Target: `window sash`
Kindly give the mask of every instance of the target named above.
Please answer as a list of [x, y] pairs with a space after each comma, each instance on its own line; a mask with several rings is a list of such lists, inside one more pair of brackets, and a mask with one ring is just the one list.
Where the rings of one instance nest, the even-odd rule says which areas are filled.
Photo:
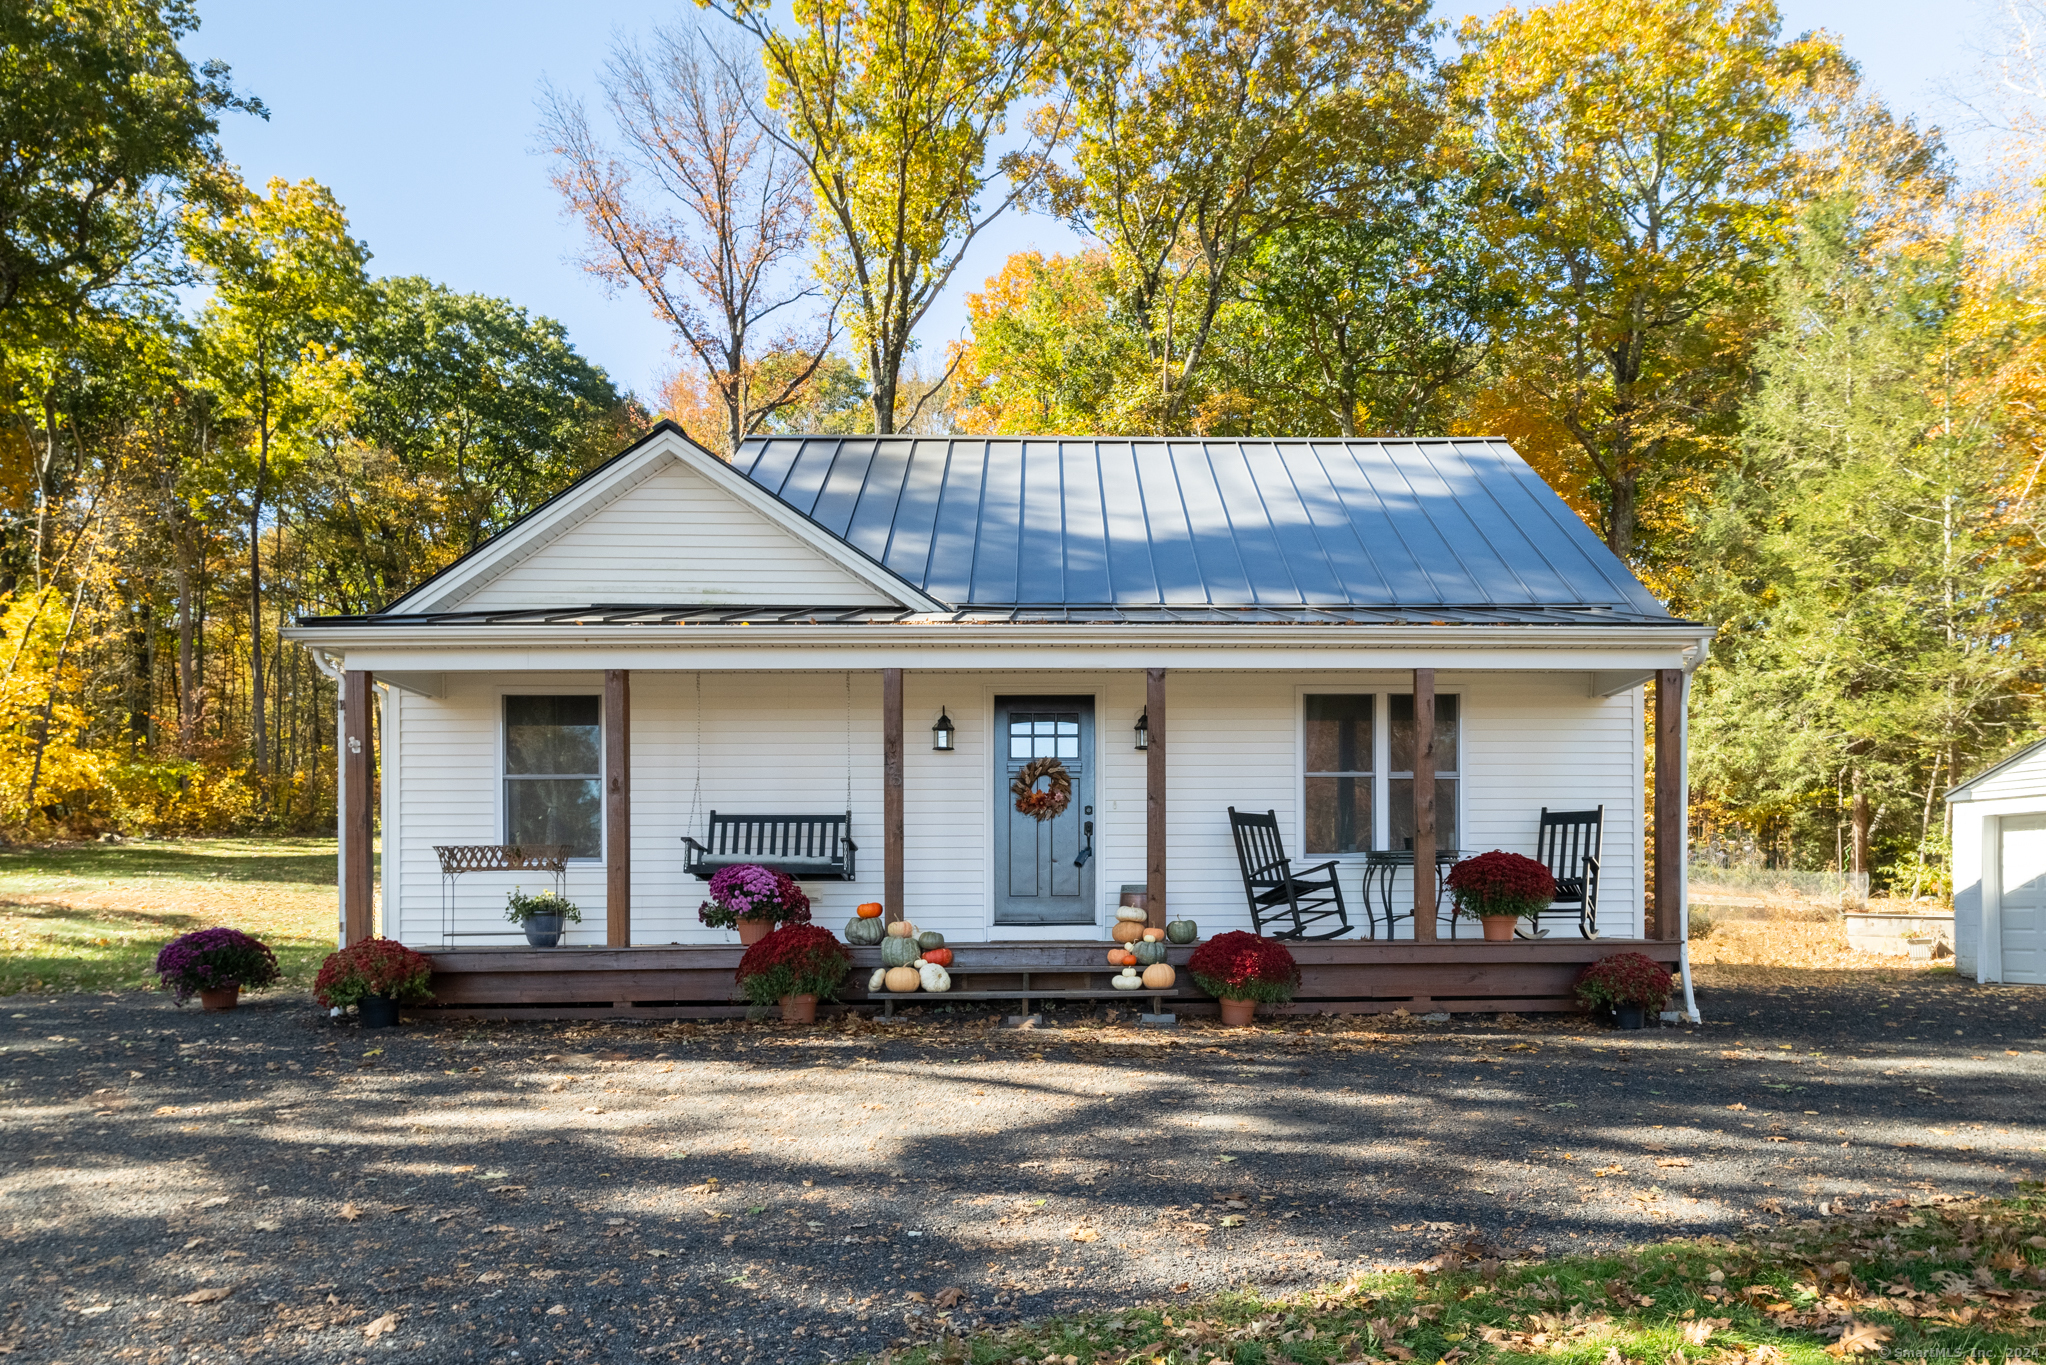
[[[1412, 754], [1412, 692], [1301, 693], [1302, 751], [1300, 835], [1303, 857], [1357, 857], [1371, 851], [1409, 848], [1412, 829], [1412, 771], [1392, 769], [1392, 755], [1401, 718], [1394, 715], [1396, 701], [1404, 701], [1405, 723], [1399, 746]], [[1442, 693], [1437, 696], [1437, 848], [1457, 848], [1460, 835], [1461, 757], [1464, 718], [1460, 693]], [[1337, 745], [1325, 735], [1318, 744], [1310, 726], [1336, 717], [1315, 712], [1339, 713], [1360, 703], [1364, 703], [1360, 720], [1369, 735], [1368, 754], [1361, 742], [1348, 745], [1355, 757], [1367, 760], [1371, 767], [1321, 768], [1309, 766], [1317, 756], [1332, 755]], [[1321, 698], [1341, 698], [1349, 707], [1316, 705]]]
[[503, 700], [501, 742], [502, 837], [507, 844], [547, 843], [567, 845], [570, 859], [592, 861], [603, 858], [604, 798], [602, 776], [602, 699], [589, 694], [506, 694]]

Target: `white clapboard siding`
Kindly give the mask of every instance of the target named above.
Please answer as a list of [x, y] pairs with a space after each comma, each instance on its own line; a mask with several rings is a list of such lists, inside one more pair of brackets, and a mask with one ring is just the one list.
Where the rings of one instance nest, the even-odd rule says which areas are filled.
[[661, 460], [627, 493], [613, 498], [441, 610], [502, 609], [618, 603], [706, 603], [813, 605], [887, 605], [887, 598], [815, 549], [686, 466]]
[[[701, 833], [708, 812], [829, 813], [846, 810], [848, 757], [860, 876], [855, 883], [807, 882], [817, 922], [838, 931], [860, 901], [882, 899], [883, 862], [879, 676], [860, 671], [845, 673], [701, 674], [679, 673], [636, 672], [632, 679], [634, 942], [642, 944], [735, 942], [731, 932], [705, 929], [695, 918], [706, 884], [684, 873], [683, 833]], [[992, 824], [1001, 801], [988, 734], [997, 695], [1092, 695], [1096, 698], [1097, 924], [1107, 924], [1121, 884], [1145, 881], [1145, 756], [1134, 751], [1132, 728], [1145, 699], [1142, 674], [1130, 673], [908, 673], [905, 682], [905, 912], [915, 923], [963, 943], [1017, 937], [1086, 937], [1086, 929], [996, 930], [990, 925]], [[1538, 809], [1606, 805], [1601, 929], [1616, 938], [1641, 928], [1642, 694], [1589, 697], [1585, 673], [1443, 674], [1437, 687], [1462, 696], [1462, 846], [1533, 853]], [[1168, 910], [1199, 921], [1204, 935], [1250, 926], [1225, 810], [1276, 810], [1298, 852], [1300, 694], [1319, 689], [1409, 690], [1408, 674], [1179, 673], [1168, 678]], [[434, 843], [501, 843], [498, 786], [500, 698], [505, 692], [602, 691], [597, 673], [451, 675], [445, 698], [401, 697], [385, 755], [395, 829], [386, 831], [386, 916], [394, 934], [418, 946], [439, 943], [442, 896]], [[512, 874], [467, 874], [458, 885], [459, 929], [517, 937], [500, 917]], [[591, 862], [571, 868], [568, 891], [586, 915], [570, 942], [603, 941], [604, 868]], [[955, 752], [933, 752], [928, 735], [942, 704], [958, 727]], [[1365, 924], [1358, 868], [1343, 873], [1358, 932]]]

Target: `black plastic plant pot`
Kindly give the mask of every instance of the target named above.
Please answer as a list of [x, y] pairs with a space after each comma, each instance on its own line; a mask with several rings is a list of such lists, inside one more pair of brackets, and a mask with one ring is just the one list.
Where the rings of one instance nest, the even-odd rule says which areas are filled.
[[1645, 1008], [1637, 1004], [1620, 1004], [1615, 1007], [1615, 1016], [1617, 1027], [1624, 1030], [1640, 1029], [1645, 1027]]
[[563, 918], [560, 914], [548, 915], [534, 915], [523, 921], [523, 928], [529, 946], [540, 947], [553, 947], [558, 945], [563, 928]]
[[400, 1022], [398, 1001], [380, 995], [370, 994], [362, 997], [357, 1004], [361, 1025], [366, 1028], [396, 1027]]

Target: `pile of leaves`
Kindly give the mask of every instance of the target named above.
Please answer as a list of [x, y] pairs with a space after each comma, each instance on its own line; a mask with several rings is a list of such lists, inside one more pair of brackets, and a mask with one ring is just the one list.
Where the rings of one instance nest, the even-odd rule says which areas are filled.
[[316, 997], [323, 1006], [342, 1009], [359, 1003], [365, 996], [376, 995], [398, 1002], [416, 1002], [431, 998], [431, 959], [397, 942], [382, 938], [371, 938], [329, 955], [322, 965], [315, 984]]
[[1548, 907], [1555, 899], [1556, 883], [1548, 869], [1538, 861], [1518, 854], [1496, 850], [1456, 863], [1446, 880], [1459, 914], [1471, 919], [1491, 915], [1528, 916]]
[[1793, 1224], [1734, 1240], [1708, 1237], [1619, 1254], [1508, 1262], [1476, 1243], [1453, 1247], [1413, 1269], [1367, 1274], [1339, 1285], [1281, 1299], [1246, 1292], [971, 1334], [951, 1330], [970, 1302], [923, 1317], [923, 1343], [891, 1354], [892, 1365], [1010, 1365], [1018, 1360], [1159, 1365], [1256, 1362], [1432, 1364], [1551, 1357], [1586, 1361], [1723, 1362], [1727, 1365], [1830, 1365], [1831, 1360], [1935, 1355], [1956, 1360], [2010, 1359], [2046, 1337], [2046, 1200], [2034, 1184], [2009, 1200], [1883, 1202], [1846, 1217]]
[[740, 920], [806, 924], [811, 918], [810, 900], [793, 877], [757, 865], [741, 864], [725, 867], [712, 876], [709, 887], [710, 899], [699, 905], [699, 920], [708, 927], [731, 928]]
[[282, 973], [273, 952], [263, 942], [239, 930], [214, 926], [175, 937], [159, 951], [153, 968], [163, 989], [173, 992], [175, 1002], [182, 1005], [198, 992], [237, 986], [250, 990], [261, 990], [276, 982]]
[[1638, 952], [1624, 952], [1607, 956], [1587, 965], [1578, 976], [1574, 989], [1578, 999], [1590, 1008], [1610, 1008], [1622, 1005], [1636, 1005], [1649, 1010], [1660, 1010], [1675, 987], [1672, 975], [1658, 963]]
[[1201, 989], [1218, 998], [1255, 1000], [1260, 1003], [1277, 1003], [1290, 1000], [1301, 979], [1296, 961], [1282, 943], [1242, 931], [1230, 931], [1214, 937], [1196, 949], [1187, 967]]
[[822, 999], [832, 998], [852, 965], [849, 954], [828, 930], [810, 924], [790, 924], [779, 927], [746, 950], [735, 975], [745, 997], [755, 1005], [769, 1005], [791, 995], [814, 995]]

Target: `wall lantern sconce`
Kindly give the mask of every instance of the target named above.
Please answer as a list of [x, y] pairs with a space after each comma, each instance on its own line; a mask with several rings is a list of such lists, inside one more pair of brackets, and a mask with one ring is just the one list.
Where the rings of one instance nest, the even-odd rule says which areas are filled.
[[1149, 746], [1148, 709], [1140, 715], [1134, 727], [1135, 739], [1135, 750], [1140, 751], [1147, 751]]
[[950, 752], [954, 750], [955, 726], [946, 713], [945, 708], [941, 707], [941, 716], [932, 728], [933, 742], [932, 746], [935, 751]]

